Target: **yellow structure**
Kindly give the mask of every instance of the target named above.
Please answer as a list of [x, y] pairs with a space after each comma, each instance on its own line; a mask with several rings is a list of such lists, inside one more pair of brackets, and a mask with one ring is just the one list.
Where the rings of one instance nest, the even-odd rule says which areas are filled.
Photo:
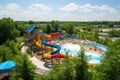
[[51, 58], [51, 53], [49, 52], [45, 53], [44, 53], [43, 57], [48, 59]]

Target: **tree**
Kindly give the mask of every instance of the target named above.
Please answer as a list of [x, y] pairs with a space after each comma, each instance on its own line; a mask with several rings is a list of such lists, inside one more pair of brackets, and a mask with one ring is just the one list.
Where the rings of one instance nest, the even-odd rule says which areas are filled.
[[52, 31], [57, 32], [59, 30], [60, 26], [59, 22], [58, 21], [54, 21], [54, 19], [51, 23], [52, 26], [54, 30]]
[[4, 53], [2, 55], [2, 62], [3, 62], [7, 60], [6, 58], [6, 54], [4, 50]]
[[110, 43], [109, 44], [108, 49], [110, 54], [107, 56], [111, 56], [115, 55], [120, 54], [120, 38], [116, 39], [114, 42]]
[[31, 70], [30, 69], [29, 65], [27, 64], [29, 64], [27, 55], [23, 55], [23, 60], [22, 67], [23, 65], [21, 76], [24, 80], [28, 80], [26, 79], [31, 80], [35, 79], [34, 78], [34, 72]]
[[76, 74], [75, 77], [76, 75], [75, 80], [89, 80], [89, 74], [88, 70], [87, 59], [84, 53], [84, 51], [82, 47], [81, 52], [78, 53], [78, 55], [75, 60], [75, 68]]
[[70, 59], [69, 54], [69, 52], [66, 52], [66, 57], [63, 62], [64, 68], [63, 75], [64, 73], [64, 79], [62, 80], [73, 80], [74, 79], [74, 75], [72, 74], [74, 74], [73, 70], [74, 72], [74, 68], [73, 64], [74, 66], [74, 61]]
[[54, 19], [51, 23], [52, 26], [55, 32], [55, 23]]
[[51, 25], [47, 25], [46, 32], [48, 34], [52, 32], [52, 28]]
[[59, 22], [57, 20], [55, 23], [55, 32], [57, 32], [59, 30], [60, 26]]
[[33, 66], [33, 64], [28, 60], [28, 56], [26, 55], [16, 55], [15, 57], [15, 61], [17, 64], [16, 63], [16, 68], [13, 70], [18, 74], [14, 74], [9, 78], [12, 80], [18, 80], [20, 78], [23, 80], [34, 80], [34, 74], [35, 76], [34, 72], [35, 70], [35, 66]]
[[108, 25], [108, 27], [113, 28], [114, 27], [114, 23], [113, 22], [109, 22]]
[[109, 49], [108, 53], [105, 54], [108, 55], [104, 57], [104, 59], [101, 64], [96, 67], [96, 72], [97, 72], [96, 76], [96, 80], [120, 80], [120, 75], [119, 77], [120, 73], [119, 74], [120, 70], [120, 64], [119, 66], [120, 62], [119, 59], [120, 61], [120, 49], [119, 51], [120, 47], [120, 39], [118, 39], [116, 40], [112, 43], [111, 43], [109, 47], [108, 45], [108, 51]]
[[15, 40], [15, 37], [19, 35], [19, 31], [17, 30], [16, 29], [16, 21], [15, 23], [12, 19], [8, 18], [2, 18], [4, 19], [0, 20], [0, 44], [2, 44], [9, 39], [11, 40]]
[[19, 45], [21, 45], [17, 43], [16, 44], [14, 40], [9, 41], [11, 40], [7, 40], [5, 44], [7, 45], [5, 46], [10, 46], [8, 47], [12, 50], [13, 54], [17, 54], [20, 53]]
[[0, 53], [1, 57], [0, 55], [0, 61], [3, 61], [10, 60], [14, 59], [13, 55], [14, 56], [12, 53], [12, 51], [8, 46], [4, 45], [1, 45], [0, 48]]
[[67, 27], [69, 35], [70, 34], [74, 34], [74, 28], [75, 30], [73, 23], [69, 23]]
[[34, 21], [30, 20], [28, 23], [30, 24], [34, 24]]
[[98, 32], [100, 31], [96, 30], [93, 32], [93, 40], [97, 42], [99, 42], [99, 37]]
[[120, 80], [120, 64], [119, 66], [120, 62], [119, 60], [120, 58], [120, 54], [116, 54], [118, 55], [110, 56], [109, 57], [109, 58], [104, 59], [100, 65], [98, 67], [97, 65], [96, 71], [97, 73], [96, 80]]

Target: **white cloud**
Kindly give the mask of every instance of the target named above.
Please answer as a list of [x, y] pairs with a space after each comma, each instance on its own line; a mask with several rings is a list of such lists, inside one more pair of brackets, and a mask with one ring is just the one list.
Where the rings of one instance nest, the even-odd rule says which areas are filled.
[[31, 9], [36, 9], [46, 11], [50, 11], [51, 9], [51, 8], [43, 4], [35, 3], [37, 4], [32, 4], [28, 7]]
[[113, 8], [107, 5], [103, 5], [101, 6], [96, 6], [95, 9], [96, 9], [104, 11], [108, 11], [110, 13], [116, 13], [117, 11]]
[[117, 10], [116, 9], [111, 7], [108, 5], [92, 5], [87, 3], [87, 4], [82, 5], [78, 5], [74, 3], [70, 3], [65, 6], [58, 9], [65, 11], [66, 12], [79, 11], [81, 11], [87, 13], [98, 11], [97, 12], [99, 11], [100, 12], [106, 12], [112, 14], [118, 13], [117, 12]]
[[43, 4], [35, 3], [37, 4], [31, 4], [26, 7], [25, 8], [17, 4], [13, 3], [8, 3], [10, 4], [0, 5], [0, 18], [6, 17], [10, 17], [14, 19], [15, 20], [32, 20], [41, 21], [58, 20], [62, 20], [66, 21], [64, 20], [73, 21], [84, 21], [101, 20], [120, 20], [120, 14], [119, 16], [120, 11], [116, 9], [115, 8], [108, 5], [94, 5], [90, 4], [78, 5], [74, 3], [71, 3], [67, 5], [60, 8], [59, 9], [59, 10], [56, 9], [55, 11], [50, 7]]
[[70, 12], [78, 10], [78, 5], [76, 5], [75, 3], [71, 3], [67, 5], [58, 9], [68, 12]]
[[107, 5], [100, 5], [102, 6], [97, 5], [85, 4], [86, 5], [79, 6], [79, 9], [84, 12], [88, 12], [99, 11], [99, 12], [103, 11], [113, 14], [117, 12], [116, 9], [113, 8]]
[[92, 12], [93, 10], [92, 11], [93, 7], [93, 6], [89, 4], [84, 4], [86, 5], [79, 6], [79, 9], [84, 12]]
[[20, 7], [20, 6], [14, 3], [9, 3], [11, 4], [7, 4], [3, 7], [5, 7], [5, 9], [13, 10], [21, 8]]
[[0, 17], [9, 17], [17, 15], [20, 9], [20, 6], [18, 4], [12, 3], [8, 3], [10, 4], [0, 5], [0, 14], [1, 12]]
[[50, 13], [50, 12], [52, 8], [49, 7], [42, 4], [37, 4], [39, 3], [35, 4], [32, 4], [25, 8], [24, 8], [17, 4], [13, 3], [8, 3], [10, 4], [0, 5], [0, 18], [6, 17], [10, 17], [14, 19], [15, 20], [37, 20], [35, 21], [40, 20], [46, 19], [46, 17], [48, 17], [49, 20], [49, 16], [46, 15], [49, 13]]

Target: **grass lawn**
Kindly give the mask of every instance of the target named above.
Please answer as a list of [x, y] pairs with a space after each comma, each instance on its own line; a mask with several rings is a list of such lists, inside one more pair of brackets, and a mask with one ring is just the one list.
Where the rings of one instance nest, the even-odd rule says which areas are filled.
[[21, 37], [16, 37], [17, 42], [23, 42], [24, 40], [24, 36], [19, 36]]

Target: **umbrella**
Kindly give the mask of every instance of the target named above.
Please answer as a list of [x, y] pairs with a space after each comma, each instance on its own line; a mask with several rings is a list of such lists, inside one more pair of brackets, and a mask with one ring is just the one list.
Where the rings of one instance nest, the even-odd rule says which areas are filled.
[[1, 72], [2, 70], [6, 70], [14, 68], [16, 65], [17, 64], [13, 61], [7, 61], [0, 63], [0, 68]]

